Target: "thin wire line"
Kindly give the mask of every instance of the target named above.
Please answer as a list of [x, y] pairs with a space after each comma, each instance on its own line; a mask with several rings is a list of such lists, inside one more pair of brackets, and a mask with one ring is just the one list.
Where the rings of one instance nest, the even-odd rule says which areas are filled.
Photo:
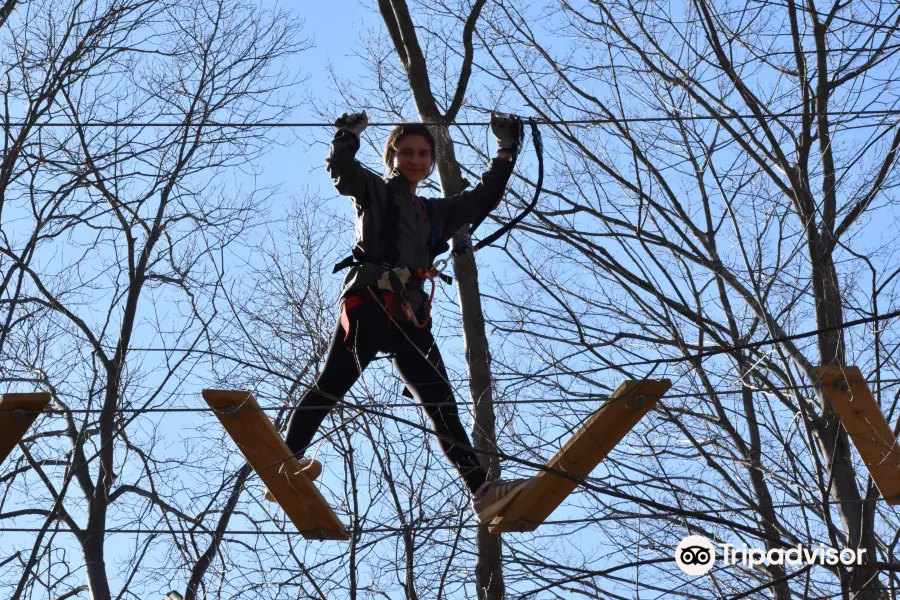
[[654, 365], [678, 363], [696, 360], [730, 352], [759, 348], [764, 346], [811, 337], [821, 334], [839, 331], [855, 326], [869, 324], [881, 320], [888, 320], [900, 316], [900, 309], [891, 312], [846, 322], [842, 324], [818, 329], [811, 331], [732, 346], [721, 346], [713, 350], [701, 351], [686, 357], [670, 358], [648, 359], [615, 365], [619, 368], [646, 365]]
[[[67, 122], [47, 122], [29, 123], [19, 121], [5, 124], [5, 128], [20, 127], [146, 127], [222, 127], [245, 128], [321, 128], [334, 127], [333, 123], [313, 122], [232, 122], [206, 121], [187, 124], [178, 122], [102, 121], [92, 121], [79, 123]], [[715, 115], [696, 115], [645, 117], [576, 119], [534, 119], [538, 125], [596, 125], [622, 123], [648, 123], [661, 122], [747, 119], [756, 120], [759, 116], [752, 114], [719, 114]], [[825, 114], [830, 117], [900, 116], [900, 109], [884, 109], [878, 110], [832, 111]], [[464, 127], [489, 126], [491, 122], [483, 121], [459, 121], [447, 123], [442, 122], [424, 123], [427, 125]], [[790, 118], [799, 118], [810, 115], [802, 112], [785, 112], [763, 115], [767, 119]], [[368, 125], [374, 127], [390, 127], [407, 124], [409, 122], [375, 122]]]
[[[477, 529], [485, 525], [470, 523], [462, 523], [454, 525], [433, 525], [414, 523], [403, 527], [381, 526], [367, 528], [351, 527], [345, 528], [350, 533], [404, 534], [409, 530], [418, 531], [456, 531], [462, 529]], [[551, 520], [545, 520], [539, 525], [574, 525], [638, 519], [649, 519], [654, 520], [670, 518], [678, 512], [671, 511], [666, 513], [647, 513], [623, 515], [617, 515]], [[134, 534], [164, 534], [168, 533], [187, 534], [202, 534], [217, 535], [214, 529], [183, 529], [172, 528], [168, 529], [132, 528], [80, 528], [79, 532], [127, 533]], [[774, 509], [795, 508], [816, 508], [833, 504], [856, 504], [872, 501], [884, 501], [883, 497], [868, 499], [861, 499], [854, 501], [840, 501], [830, 500], [774, 504], [766, 507]], [[259, 530], [227, 530], [223, 533], [234, 535], [301, 535], [310, 531], [287, 530], [283, 531]], [[715, 509], [704, 509], [703, 513], [720, 515], [730, 513], [740, 513], [757, 508], [752, 506]], [[35, 533], [42, 532], [43, 528], [11, 527], [0, 527], [0, 532]], [[73, 533], [72, 529], [60, 529], [59, 532]]]
[[[754, 349], [783, 342], [812, 337], [820, 334], [843, 330], [848, 328], [880, 321], [885, 321], [900, 316], [900, 309], [886, 313], [858, 319], [838, 325], [786, 336], [731, 346], [722, 346], [681, 357], [647, 359], [614, 365], [618, 368], [646, 365], [654, 365], [654, 369], [659, 364], [675, 364], [742, 350]], [[201, 411], [205, 409], [179, 408], [166, 408], [164, 409], [115, 409], [115, 412], [185, 412]], [[497, 404], [517, 404], [540, 403], [544, 400], [500, 400]], [[407, 403], [377, 404], [382, 407], [429, 406], [433, 404]], [[103, 412], [103, 409], [71, 409], [71, 413]], [[785, 386], [782, 391], [800, 388], [815, 388], [815, 384], [806, 384], [798, 386]], [[41, 412], [67, 414], [65, 409], [45, 409]], [[287, 406], [268, 407], [264, 410], [281, 410]], [[877, 381], [896, 383], [899, 379], [886, 379]], [[778, 388], [767, 388], [753, 391], [775, 390]], [[600, 400], [606, 400], [606, 396], [595, 396]], [[1, 413], [17, 409], [0, 409]], [[695, 397], [695, 394], [688, 394], [683, 397]], [[742, 389], [729, 393], [743, 393]], [[349, 408], [359, 406], [348, 403]], [[676, 394], [665, 398], [677, 398]], [[547, 402], [557, 402], [560, 400], [547, 400]], [[573, 399], [568, 402], [579, 402]], [[608, 370], [613, 367], [603, 367]]]
[[[597, 394], [574, 398], [546, 398], [495, 400], [492, 404], [501, 405], [562, 404], [572, 404], [607, 401], [609, 394]], [[193, 413], [206, 413], [212, 410], [208, 405], [203, 407], [180, 407], [158, 408], [124, 408], [111, 410], [116, 414], [141, 413]], [[717, 391], [712, 394], [705, 392], [688, 392], [664, 395], [663, 400], [694, 398], [701, 398], [714, 395], [723, 396], [744, 394], [747, 390], [731, 390]], [[53, 415], [103, 413], [105, 409], [67, 409], [47, 408], [40, 411], [22, 410], [27, 414], [49, 414]], [[816, 388], [816, 384], [798, 384], [790, 386], [776, 386], [764, 388], [755, 387], [749, 390], [753, 393], [772, 393]], [[415, 408], [440, 406], [445, 403], [395, 402], [391, 403], [373, 402], [372, 406], [379, 408]], [[274, 412], [290, 408], [294, 410], [321, 410], [321, 407], [295, 406], [283, 405], [260, 406], [260, 410], [267, 412]], [[867, 384], [900, 384], [900, 378], [891, 378], [867, 381]], [[475, 404], [470, 400], [457, 400], [457, 404], [467, 406]], [[0, 409], [0, 413], [14, 412], [20, 409]], [[347, 403], [346, 408], [353, 408], [366, 406]], [[258, 397], [258, 392], [249, 391]]]
[[[470, 529], [477, 529], [481, 525], [473, 524], [460, 524], [456, 525], [410, 525], [406, 527], [392, 527], [386, 526], [367, 528], [360, 528], [349, 527], [345, 530], [351, 534], [402, 534], [408, 530], [421, 531], [432, 531]], [[168, 529], [115, 528], [111, 529], [91, 528], [78, 529], [79, 532], [97, 532], [135, 534], [165, 534], [169, 533], [184, 534], [199, 534], [216, 535], [216, 530]], [[310, 531], [300, 531], [294, 530], [278, 531], [264, 530], [260, 531], [248, 530], [225, 530], [226, 535], [300, 535], [314, 533]], [[549, 525], [580, 524], [597, 522], [599, 520], [610, 520], [612, 519], [595, 518], [589, 519], [577, 519], [553, 521], [546, 521], [542, 524]], [[39, 533], [42, 528], [11, 528], [0, 528], [0, 532], [27, 533]], [[60, 529], [59, 532], [72, 532], [72, 530], [64, 530]]]

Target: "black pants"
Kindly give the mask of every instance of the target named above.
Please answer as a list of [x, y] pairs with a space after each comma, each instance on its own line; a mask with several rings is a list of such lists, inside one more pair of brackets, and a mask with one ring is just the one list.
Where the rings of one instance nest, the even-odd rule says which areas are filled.
[[300, 456], [305, 452], [321, 423], [336, 404], [349, 390], [379, 351], [394, 353], [393, 363], [401, 378], [419, 402], [423, 404], [444, 453], [455, 466], [472, 494], [486, 481], [486, 473], [471, 446], [468, 435], [460, 421], [458, 410], [443, 362], [429, 325], [420, 329], [406, 322], [391, 323], [382, 304], [371, 298], [362, 304], [349, 309], [350, 334], [345, 342], [345, 331], [339, 320], [330, 344], [322, 372], [300, 401], [300, 410], [294, 410], [287, 426], [286, 442], [292, 452]]

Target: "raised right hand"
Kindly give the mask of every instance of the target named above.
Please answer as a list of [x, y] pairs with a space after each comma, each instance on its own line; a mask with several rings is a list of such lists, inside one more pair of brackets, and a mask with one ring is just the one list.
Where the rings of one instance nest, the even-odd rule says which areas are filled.
[[337, 129], [341, 129], [349, 131], [359, 137], [368, 125], [368, 118], [366, 112], [364, 111], [359, 113], [344, 113], [334, 121], [334, 125]]
[[491, 116], [490, 125], [497, 142], [497, 146], [498, 150], [507, 150], [514, 156], [521, 147], [524, 137], [524, 125], [521, 118], [515, 115], [500, 113], [492, 111]]

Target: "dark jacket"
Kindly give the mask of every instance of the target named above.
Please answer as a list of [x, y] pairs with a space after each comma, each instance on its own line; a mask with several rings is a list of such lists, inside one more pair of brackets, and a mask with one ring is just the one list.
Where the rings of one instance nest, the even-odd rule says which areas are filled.
[[[480, 223], [500, 202], [513, 169], [513, 160], [494, 159], [476, 187], [451, 197], [432, 199], [412, 196], [408, 182], [399, 172], [383, 179], [360, 164], [355, 158], [360, 142], [350, 131], [337, 130], [325, 163], [339, 193], [352, 198], [355, 210], [355, 243], [352, 254], [365, 264], [351, 266], [343, 282], [341, 299], [375, 285], [384, 268], [380, 265], [386, 262], [414, 270], [432, 268], [435, 256], [448, 249], [448, 241], [466, 223]], [[410, 281], [406, 291], [412, 309], [418, 313], [426, 297], [421, 281]], [[386, 219], [392, 219], [396, 226], [387, 225]]]

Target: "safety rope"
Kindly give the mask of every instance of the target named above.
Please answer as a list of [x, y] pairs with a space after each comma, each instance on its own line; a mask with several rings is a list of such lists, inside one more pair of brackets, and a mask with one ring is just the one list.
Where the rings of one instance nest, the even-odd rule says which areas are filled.
[[532, 138], [538, 163], [538, 178], [535, 191], [534, 196], [531, 202], [520, 214], [491, 234], [479, 241], [473, 248], [473, 252], [477, 251], [491, 244], [496, 241], [503, 235], [518, 225], [535, 207], [542, 189], [543, 178], [544, 174], [542, 141], [540, 132], [537, 121], [533, 118], [529, 118], [525, 121], [530, 124]]

